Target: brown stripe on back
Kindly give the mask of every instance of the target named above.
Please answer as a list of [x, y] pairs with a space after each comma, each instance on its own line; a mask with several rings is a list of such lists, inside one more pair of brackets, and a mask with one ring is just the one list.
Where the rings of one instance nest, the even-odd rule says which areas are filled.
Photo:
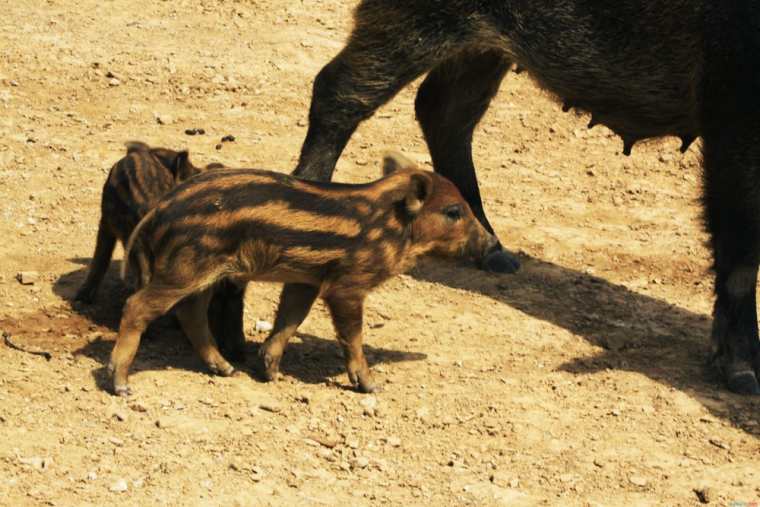
[[[221, 192], [235, 187], [254, 183], [267, 184], [273, 183], [273, 178], [264, 174], [249, 171], [243, 172], [235, 170], [230, 170], [221, 169], [207, 173], [203, 173], [203, 177], [209, 178], [204, 181], [194, 178], [190, 184], [178, 186], [171, 196], [173, 201], [177, 201], [185, 199], [190, 199], [196, 194], [216, 190]], [[164, 207], [168, 206], [172, 201], [165, 202]]]
[[263, 205], [250, 207], [244, 207], [229, 211], [223, 209], [208, 215], [195, 214], [186, 216], [178, 221], [178, 225], [187, 227], [200, 226], [212, 229], [223, 229], [238, 221], [245, 220], [254, 220], [292, 231], [305, 232], [319, 232], [337, 234], [349, 237], [357, 237], [361, 231], [361, 225], [359, 221], [351, 217], [331, 216], [324, 216], [316, 212], [291, 209], [288, 203], [284, 201], [270, 201]]

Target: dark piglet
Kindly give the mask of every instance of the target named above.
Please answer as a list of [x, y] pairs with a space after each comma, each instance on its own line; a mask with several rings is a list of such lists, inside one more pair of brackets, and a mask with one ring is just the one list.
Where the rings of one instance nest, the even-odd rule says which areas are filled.
[[[103, 188], [101, 203], [101, 213], [95, 250], [86, 279], [74, 299], [87, 303], [93, 302], [103, 278], [108, 269], [117, 240], [125, 245], [134, 228], [150, 209], [154, 207], [160, 198], [179, 183], [205, 170], [224, 167], [220, 164], [210, 164], [205, 168], [199, 168], [192, 164], [187, 151], [178, 151], [157, 147], [151, 147], [143, 142], [127, 142], [127, 154], [112, 167]], [[212, 322], [229, 355], [236, 359], [241, 359], [244, 337], [242, 330], [242, 294], [237, 287], [230, 285], [219, 289], [219, 295], [214, 298]]]
[[[308, 130], [295, 176], [329, 181], [337, 160], [357, 125], [414, 79], [427, 73], [416, 95], [416, 112], [437, 172], [447, 177], [458, 187], [480, 221], [492, 232], [483, 209], [472, 157], [473, 132], [513, 63], [532, 76], [538, 83], [564, 101], [563, 109], [577, 108], [593, 115], [589, 127], [602, 123], [622, 137], [622, 153], [629, 155], [637, 139], [665, 136], [680, 136], [684, 152], [695, 138], [703, 137], [705, 223], [710, 234], [716, 275], [713, 332], [715, 358], [731, 391], [760, 395], [760, 345], [755, 294], [760, 251], [760, 61], [760, 3], [755, 0], [628, 0], [612, 1], [570, 0], [442, 0], [434, 2], [362, 0], [356, 9], [354, 30], [340, 53], [319, 72], [314, 83]], [[518, 269], [517, 260], [499, 247], [482, 263], [486, 269], [509, 272]]]
[[127, 374], [139, 345], [140, 335], [149, 323], [172, 307], [202, 359], [212, 371], [229, 376], [235, 369], [219, 354], [205, 318], [212, 287], [225, 280], [242, 286], [253, 280], [287, 283], [282, 292], [273, 331], [259, 350], [267, 379], [275, 379], [285, 346], [306, 316], [317, 296], [323, 298], [329, 309], [343, 350], [350, 382], [366, 393], [375, 389], [362, 348], [363, 305], [366, 295], [385, 280], [409, 268], [420, 255], [482, 258], [497, 241], [477, 220], [455, 186], [440, 175], [412, 168], [400, 156], [386, 157], [387, 176], [370, 184], [353, 185], [309, 182], [278, 173], [252, 169], [223, 170], [205, 173], [173, 189], [135, 230], [128, 246], [133, 264], [140, 264], [151, 273], [146, 285], [127, 301], [110, 364], [116, 394], [129, 394]]

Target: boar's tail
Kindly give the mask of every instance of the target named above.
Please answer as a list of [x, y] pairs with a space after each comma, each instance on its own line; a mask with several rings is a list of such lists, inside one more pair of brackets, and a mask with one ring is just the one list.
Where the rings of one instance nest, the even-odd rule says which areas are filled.
[[147, 213], [140, 221], [135, 228], [126, 243], [124, 257], [121, 268], [121, 278], [125, 281], [130, 268], [138, 268], [139, 281], [143, 287], [150, 278], [150, 264], [148, 255], [141, 239], [144, 226], [152, 220], [155, 214], [155, 208]]

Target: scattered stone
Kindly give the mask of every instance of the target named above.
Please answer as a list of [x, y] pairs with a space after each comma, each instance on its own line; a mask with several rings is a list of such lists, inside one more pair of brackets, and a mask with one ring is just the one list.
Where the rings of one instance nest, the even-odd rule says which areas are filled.
[[328, 448], [320, 448], [317, 452], [318, 456], [328, 461], [334, 461], [335, 457], [332, 450]]
[[129, 408], [132, 410], [136, 412], [143, 413], [147, 412], [147, 407], [143, 404], [139, 402], [135, 402], [131, 404], [130, 403]]
[[713, 491], [707, 487], [702, 487], [694, 489], [694, 492], [701, 504], [709, 504], [714, 497]]
[[170, 115], [168, 114], [164, 114], [154, 113], [154, 118], [155, 116], [156, 122], [160, 125], [170, 125], [174, 122], [174, 118]]
[[363, 414], [372, 417], [376, 415], [377, 399], [373, 396], [367, 396], [361, 399], [360, 404], [363, 408]]
[[111, 412], [111, 416], [119, 421], [123, 422], [126, 421], [127, 417], [126, 413], [120, 409], [116, 408], [118, 409], [113, 409]]
[[19, 458], [19, 461], [21, 464], [29, 466], [40, 471], [44, 471], [49, 469], [52, 462], [51, 458], [47, 457], [31, 457], [29, 458]]
[[347, 437], [345, 441], [346, 446], [347, 446], [352, 449], [357, 449], [359, 446], [358, 438], [357, 440], [355, 437]]
[[303, 119], [299, 119], [297, 122], [297, 126], [301, 127], [305, 127], [309, 124], [308, 123], [307, 121]]
[[641, 476], [633, 475], [629, 477], [629, 482], [634, 485], [636, 486], [643, 487], [647, 486], [648, 482], [648, 480]]
[[23, 285], [32, 285], [39, 281], [39, 273], [35, 271], [21, 271], [16, 276], [17, 280]]
[[94, 471], [90, 471], [89, 473], [88, 471], [87, 477], [86, 475], [87, 480], [92, 481], [96, 480], [98, 477], [97, 473]]
[[120, 439], [116, 437], [109, 437], [109, 441], [116, 446], [120, 447], [123, 446], [124, 442]]
[[713, 438], [709, 438], [709, 443], [719, 448], [726, 450], [730, 450], [730, 446], [727, 444], [723, 442], [718, 439]]
[[254, 466], [251, 470], [251, 475], [250, 477], [252, 481], [257, 482], [261, 481], [264, 476], [264, 474], [263, 470], [259, 467], [258, 466]]
[[126, 492], [128, 489], [128, 484], [126, 480], [124, 479], [118, 479], [117, 481], [110, 486], [109, 490], [112, 492], [119, 493]]
[[158, 428], [165, 429], [170, 428], [176, 425], [174, 421], [167, 417], [160, 417], [160, 418], [156, 420], [155, 424]]
[[134, 481], [133, 480], [132, 484], [134, 488], [138, 489], [143, 487], [145, 482], [144, 481], [143, 479], [138, 479]]
[[229, 142], [235, 142], [236, 139], [235, 136], [231, 135], [226, 135], [220, 139], [222, 143]]
[[283, 409], [275, 402], [265, 402], [259, 404], [259, 408], [262, 410], [273, 413], [278, 413]]
[[216, 144], [215, 149], [217, 150], [221, 150], [223, 145], [221, 143], [217, 143], [219, 144]]
[[336, 447], [340, 442], [335, 438], [328, 437], [322, 436], [312, 436], [312, 439], [328, 449], [332, 449]]
[[357, 458], [356, 459], [354, 463], [355, 467], [361, 469], [367, 468], [369, 464], [369, 460], [365, 457], [361, 456]]
[[397, 437], [393, 436], [394, 437], [388, 437], [387, 441], [388, 445], [392, 446], [393, 447], [400, 447], [401, 445], [401, 439]]
[[267, 321], [263, 320], [257, 320], [254, 327], [255, 331], [260, 332], [268, 332], [272, 330], [273, 328], [273, 324]]
[[108, 80], [108, 85], [111, 87], [116, 87], [120, 85], [121, 83], [119, 79], [115, 78], [112, 78]]

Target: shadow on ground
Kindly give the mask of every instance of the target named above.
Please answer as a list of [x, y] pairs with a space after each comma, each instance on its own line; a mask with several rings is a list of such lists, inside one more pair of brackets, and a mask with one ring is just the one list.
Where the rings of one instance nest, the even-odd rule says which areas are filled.
[[559, 370], [577, 374], [590, 374], [608, 369], [618, 369], [640, 373], [656, 381], [683, 391], [696, 399], [715, 415], [741, 426], [745, 418], [753, 418], [760, 408], [760, 398], [734, 395], [726, 390], [717, 371], [708, 364], [711, 317], [689, 311], [659, 299], [637, 293], [621, 285], [537, 259], [523, 256], [521, 270], [515, 275], [488, 274], [467, 265], [454, 265], [436, 261], [423, 263], [410, 274], [419, 280], [438, 283], [454, 288], [481, 294], [508, 305], [530, 316], [559, 326], [604, 349], [598, 356], [578, 358], [562, 365]]
[[[119, 263], [114, 262], [104, 280], [94, 304], [86, 305], [73, 301], [74, 295], [86, 276], [89, 259], [71, 259], [86, 267], [61, 275], [52, 288], [56, 294], [69, 302], [76, 315], [102, 329], [115, 338], [123, 305], [131, 291], [118, 279]], [[165, 316], [151, 325], [142, 340], [137, 358], [131, 370], [132, 375], [141, 371], [171, 368], [180, 368], [204, 373], [208, 372], [171, 316]], [[301, 382], [314, 384], [323, 383], [337, 375], [345, 374], [345, 366], [337, 340], [321, 338], [310, 334], [298, 333], [289, 345], [281, 364], [282, 373], [296, 378]], [[92, 329], [88, 334], [96, 338], [82, 343], [74, 353], [84, 355], [97, 361], [104, 366], [92, 371], [99, 388], [110, 390], [110, 382], [105, 370], [113, 344], [112, 339], [105, 339]], [[364, 344], [364, 350], [370, 366], [375, 364], [425, 360], [426, 354], [397, 351], [374, 347]], [[260, 343], [249, 339], [246, 344], [247, 362], [235, 366], [256, 379], [261, 379], [257, 358]]]

